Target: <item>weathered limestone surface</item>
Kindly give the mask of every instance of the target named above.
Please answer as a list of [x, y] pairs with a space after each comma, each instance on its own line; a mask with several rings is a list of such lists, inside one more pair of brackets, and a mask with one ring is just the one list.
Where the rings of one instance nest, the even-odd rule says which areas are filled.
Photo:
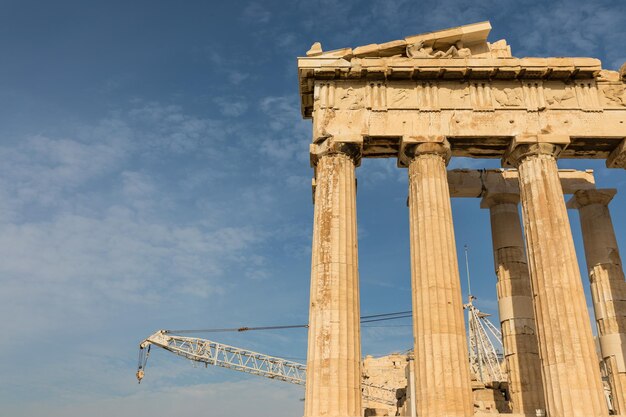
[[[518, 174], [517, 170], [508, 169], [473, 170], [465, 169], [448, 170], [448, 181], [451, 197], [455, 198], [462, 197], [476, 198], [485, 196], [487, 194], [519, 194], [519, 187]], [[592, 170], [583, 171], [563, 169], [559, 171], [559, 177], [564, 194], [572, 194], [576, 191], [595, 188], [595, 179]]]
[[305, 397], [305, 417], [351, 417], [360, 416], [362, 411], [361, 388], [360, 310], [359, 305], [356, 206], [355, 162], [352, 157], [336, 150], [318, 155], [316, 170], [316, 181], [312, 262], [306, 392]]
[[[626, 169], [626, 139], [624, 139], [612, 152], [607, 159], [607, 167], [612, 168], [622, 168]], [[624, 94], [625, 100], [624, 102], [626, 103], [626, 94]]]
[[[626, 77], [623, 67], [620, 72], [603, 70], [599, 60], [591, 58], [515, 58], [505, 40], [487, 42], [491, 24], [483, 22], [383, 43], [326, 51], [317, 42], [298, 63], [302, 117], [312, 118], [311, 162], [317, 169], [314, 197], [316, 203], [313, 255], [308, 377], [305, 409], [307, 416], [342, 416], [360, 412], [359, 380], [358, 304], [355, 212], [354, 207], [354, 165], [359, 157], [379, 158], [392, 157], [409, 170], [412, 268], [417, 400], [420, 417], [469, 416], [472, 412], [468, 364], [449, 198], [452, 190], [455, 196], [483, 196], [488, 186], [516, 193], [513, 178], [506, 170], [499, 174], [484, 173], [449, 188], [445, 168], [448, 157], [502, 158], [506, 166], [517, 167], [534, 304], [545, 401], [549, 417], [594, 417], [607, 415], [589, 321], [562, 193], [577, 187], [590, 188], [583, 176], [559, 181], [556, 158], [604, 158], [610, 168], [626, 168]], [[505, 250], [501, 262], [522, 262]], [[517, 291], [510, 276], [512, 298]]]
[[571, 137], [571, 141], [559, 158], [608, 158], [607, 166], [617, 168], [626, 168], [626, 80], [620, 72], [604, 70], [599, 60], [590, 58], [515, 58], [505, 40], [488, 43], [487, 38], [491, 27], [488, 21], [456, 28], [412, 36], [385, 43], [326, 51], [318, 44], [305, 56], [298, 59], [299, 85], [303, 117], [313, 118], [314, 141], [329, 137], [352, 135], [362, 137], [364, 157], [397, 157], [401, 138], [416, 134], [445, 136], [451, 145], [452, 155], [482, 158], [502, 158], [512, 138], [522, 132], [545, 133], [558, 132]]
[[524, 247], [524, 242], [518, 209], [519, 193], [489, 193], [482, 200], [481, 207], [489, 208], [490, 212], [495, 269], [498, 278], [497, 291], [499, 310], [511, 403], [513, 413], [533, 415], [537, 409], [545, 410], [544, 394], [541, 376], [541, 368], [533, 307], [533, 300], [530, 280]]
[[599, 417], [608, 415], [608, 409], [604, 397], [599, 368], [570, 227], [562, 190], [559, 182], [556, 158], [561, 148], [567, 144], [567, 138], [553, 137], [551, 142], [540, 142], [539, 138], [526, 137], [517, 139], [507, 157], [509, 163], [518, 167], [522, 208], [532, 288], [535, 298], [534, 306], [542, 366], [542, 374], [548, 415], [552, 417]]
[[446, 172], [446, 166], [449, 150], [444, 141], [437, 143], [412, 143], [404, 149], [405, 155], [409, 160], [409, 198], [414, 346], [416, 375], [415, 379], [417, 410], [418, 416], [445, 416], [468, 417], [473, 414], [468, 355], [451, 209]]
[[609, 382], [611, 389], [613, 407], [617, 414], [626, 414], [626, 285], [622, 263], [608, 206], [616, 191], [615, 189], [599, 189], [597, 190], [582, 190], [576, 193], [567, 206], [571, 208], [577, 208], [579, 212], [594, 309], [600, 341], [601, 352], [608, 369]]
[[[407, 354], [394, 353], [380, 357], [373, 357], [369, 355], [362, 361], [363, 371], [363, 380], [373, 385], [390, 387], [396, 389], [396, 399], [398, 396], [398, 391], [404, 391], [407, 386], [407, 382], [406, 369], [408, 365], [408, 358]], [[364, 400], [364, 404], [366, 415], [377, 416], [394, 416], [398, 410], [398, 407], [372, 401], [368, 402]]]
[[500, 390], [488, 387], [482, 387], [484, 388], [475, 389], [473, 390], [474, 412], [475, 410], [474, 417], [478, 414], [486, 414], [492, 417], [503, 414], [507, 417], [513, 417], [513, 415], [509, 413], [508, 405]]

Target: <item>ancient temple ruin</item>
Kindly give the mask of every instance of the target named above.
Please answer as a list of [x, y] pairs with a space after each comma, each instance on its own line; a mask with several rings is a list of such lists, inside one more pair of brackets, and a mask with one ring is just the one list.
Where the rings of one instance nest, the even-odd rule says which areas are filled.
[[[514, 58], [506, 41], [487, 42], [491, 24], [484, 22], [378, 44], [326, 51], [317, 42], [298, 63], [302, 116], [313, 120], [313, 135], [310, 153], [314, 173], [314, 220], [305, 416], [355, 417], [363, 415], [355, 174], [362, 158], [397, 158], [398, 167], [408, 170], [414, 347], [415, 367], [412, 383], [418, 417], [468, 417], [475, 414], [473, 401], [450, 197], [475, 197], [490, 212], [500, 317], [513, 414], [556, 417], [597, 417], [609, 415], [569, 222], [567, 208], [579, 210], [602, 357], [611, 390], [612, 410], [626, 416], [626, 284], [608, 207], [615, 189], [597, 189], [591, 173], [557, 170], [558, 158], [605, 159], [608, 167], [626, 169], [626, 65], [619, 72], [603, 70], [599, 60], [592, 58]], [[493, 171], [447, 171], [446, 166], [453, 157], [498, 158], [506, 169]], [[572, 194], [567, 206], [563, 194]]]

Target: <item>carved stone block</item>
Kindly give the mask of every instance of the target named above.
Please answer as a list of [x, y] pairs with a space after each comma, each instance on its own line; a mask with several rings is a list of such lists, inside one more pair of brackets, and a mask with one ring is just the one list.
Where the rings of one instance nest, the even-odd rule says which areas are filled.
[[494, 84], [492, 92], [494, 97], [496, 106], [502, 108], [509, 108], [524, 107], [524, 96], [522, 88], [518, 82], [502, 82]]
[[418, 109], [418, 94], [415, 82], [396, 82], [387, 87], [387, 103], [389, 109]]
[[610, 84], [604, 84], [598, 86], [601, 93], [603, 106], [608, 107], [626, 107], [626, 86], [621, 83], [612, 83]]
[[549, 108], [578, 108], [578, 103], [576, 93], [573, 86], [565, 84], [561, 82], [551, 82], [544, 84], [545, 101]]

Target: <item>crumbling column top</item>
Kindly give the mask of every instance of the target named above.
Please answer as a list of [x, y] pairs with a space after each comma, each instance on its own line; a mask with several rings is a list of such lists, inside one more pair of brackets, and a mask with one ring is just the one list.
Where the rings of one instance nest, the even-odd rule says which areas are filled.
[[576, 191], [568, 202], [567, 207], [571, 209], [579, 209], [586, 206], [594, 204], [599, 204], [607, 207], [617, 192], [617, 190], [613, 188], [608, 189], [592, 189]]
[[451, 147], [445, 136], [433, 135], [429, 136], [413, 136], [403, 137], [400, 144], [400, 150], [398, 154], [398, 167], [407, 167], [414, 158], [420, 155], [431, 154], [441, 156], [447, 164], [451, 157]]
[[487, 193], [482, 199], [480, 205], [481, 208], [491, 208], [491, 207], [503, 204], [512, 204], [516, 205], [520, 202], [520, 197], [519, 193]]
[[518, 167], [521, 162], [528, 157], [539, 155], [551, 155], [556, 159], [563, 150], [570, 144], [570, 137], [565, 135], [545, 134], [523, 134], [514, 137], [508, 149], [503, 156], [502, 161], [503, 166], [509, 166]]
[[[514, 169], [495, 169], [481, 170], [456, 169], [448, 170], [447, 174], [451, 197], [458, 198], [480, 198], [488, 195], [503, 194], [508, 194], [519, 195], [519, 188], [518, 171]], [[595, 189], [595, 181], [593, 170], [582, 171], [569, 169], [562, 169], [558, 171], [559, 177], [564, 194], [572, 194], [578, 190], [591, 189]]]
[[312, 167], [316, 166], [320, 158], [327, 155], [338, 154], [342, 154], [348, 156], [356, 166], [360, 166], [362, 154], [362, 138], [337, 138], [331, 137], [317, 143], [310, 144], [310, 163]]

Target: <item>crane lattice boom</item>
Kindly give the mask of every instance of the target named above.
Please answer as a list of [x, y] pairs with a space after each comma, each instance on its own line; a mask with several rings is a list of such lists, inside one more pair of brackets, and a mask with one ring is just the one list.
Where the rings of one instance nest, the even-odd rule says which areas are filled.
[[[247, 350], [204, 339], [192, 337], [187, 337], [169, 334], [165, 330], [160, 330], [144, 340], [140, 345], [140, 357], [137, 377], [140, 382], [143, 377], [145, 368], [149, 353], [149, 346], [154, 345], [160, 347], [182, 357], [198, 362], [222, 367], [304, 386], [306, 379], [306, 365], [300, 363]], [[392, 406], [396, 405], [396, 389], [362, 382], [363, 399]]]
[[171, 335], [167, 334], [163, 331], [159, 331], [143, 341], [140, 347], [144, 348], [149, 344], [153, 344], [181, 356], [194, 361], [236, 370], [296, 384], [304, 385], [306, 367], [302, 364], [284, 359], [270, 356], [204, 339]]

